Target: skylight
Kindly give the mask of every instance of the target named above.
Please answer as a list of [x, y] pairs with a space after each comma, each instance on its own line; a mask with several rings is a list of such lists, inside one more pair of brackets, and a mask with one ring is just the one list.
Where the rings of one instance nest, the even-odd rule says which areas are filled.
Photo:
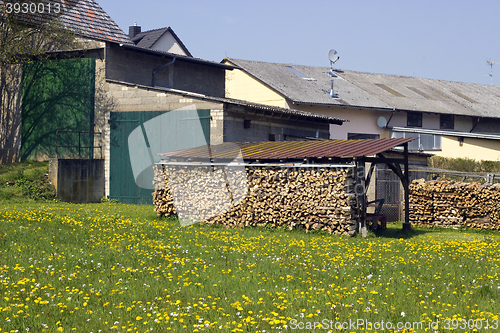
[[306, 80], [314, 80], [316, 79], [312, 78], [301, 72], [289, 65], [284, 65], [286, 66], [282, 66], [285, 68], [296, 75]]

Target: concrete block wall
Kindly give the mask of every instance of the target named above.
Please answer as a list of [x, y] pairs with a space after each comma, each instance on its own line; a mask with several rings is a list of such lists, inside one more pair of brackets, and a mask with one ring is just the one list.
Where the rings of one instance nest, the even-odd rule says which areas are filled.
[[187, 107], [191, 105], [195, 105], [196, 109], [214, 109], [218, 110], [222, 109], [222, 103], [208, 101], [194, 97], [186, 96], [176, 93], [171, 93], [167, 91], [161, 91], [157, 89], [150, 89], [143, 87], [138, 87], [133, 84], [126, 84], [106, 82], [107, 96], [112, 99], [113, 103], [111, 111], [116, 112], [139, 111], [169, 111]]
[[[155, 84], [159, 87], [173, 88], [207, 95], [217, 97], [224, 97], [225, 93], [225, 69], [184, 61], [178, 57], [173, 64], [157, 70]], [[138, 51], [126, 49], [117, 45], [109, 44], [106, 50], [106, 78], [115, 80], [143, 85], [152, 86], [152, 78], [153, 70], [172, 61], [174, 57], [170, 57], [163, 55], [156, 55]]]
[[104, 148], [103, 148], [105, 163], [105, 195], [109, 197], [110, 161], [110, 125], [108, 121], [110, 118], [110, 112], [150, 111], [169, 111], [192, 106], [198, 109], [206, 109], [211, 110], [211, 142], [221, 143], [223, 138], [223, 123], [222, 121], [223, 107], [222, 103], [208, 101], [198, 98], [144, 87], [139, 87], [135, 85], [110, 82], [105, 82], [104, 87], [107, 97], [111, 102], [109, 110], [105, 115], [104, 138]]
[[210, 132], [210, 143], [213, 144], [219, 144], [224, 142], [224, 113], [223, 109], [212, 109], [210, 115], [211, 113]]

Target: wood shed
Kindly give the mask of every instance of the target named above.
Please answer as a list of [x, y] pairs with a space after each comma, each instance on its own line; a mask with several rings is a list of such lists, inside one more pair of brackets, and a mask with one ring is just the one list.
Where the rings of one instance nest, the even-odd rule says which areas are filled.
[[[245, 143], [227, 143], [161, 153], [162, 161], [155, 166], [155, 189], [153, 201], [158, 215], [182, 214], [193, 221], [201, 221], [211, 224], [218, 223], [228, 226], [263, 226], [297, 228], [308, 230], [325, 230], [331, 233], [350, 235], [360, 231], [366, 236], [366, 191], [376, 164], [385, 163], [400, 179], [405, 190], [405, 204], [408, 204], [408, 174], [402, 170], [408, 170], [408, 143], [412, 138], [393, 139], [329, 140], [293, 141]], [[403, 152], [402, 158], [386, 158], [383, 153], [400, 146]], [[412, 226], [406, 221], [402, 227], [409, 230]], [[368, 161], [371, 165], [369, 169], [364, 168]]]

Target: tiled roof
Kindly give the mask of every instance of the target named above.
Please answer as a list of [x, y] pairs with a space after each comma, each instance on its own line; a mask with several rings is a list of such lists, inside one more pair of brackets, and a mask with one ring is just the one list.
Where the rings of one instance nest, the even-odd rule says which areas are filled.
[[224, 143], [217, 145], [211, 145], [209, 150], [207, 146], [160, 153], [159, 155], [165, 157], [174, 157], [192, 159], [204, 159], [208, 158], [217, 159], [230, 159], [239, 155], [238, 149], [241, 150], [241, 155], [244, 160], [278, 160], [312, 158], [349, 158], [375, 155], [389, 150], [402, 145], [415, 139], [413, 138], [407, 138], [391, 139], [388, 138], [384, 139], [344, 140], [282, 141], [276, 141], [249, 143]]
[[129, 38], [100, 6], [96, 1], [90, 0], [60, 0], [60, 1], [72, 3], [72, 4], [61, 18], [62, 22], [69, 28], [79, 35], [105, 41], [126, 44], [133, 44]]
[[[95, 0], [55, 0], [48, 2], [44, 2], [43, 6], [29, 7], [28, 13], [22, 13], [16, 14], [16, 19], [31, 24], [43, 24], [59, 16], [63, 25], [78, 35], [99, 40], [124, 44], [133, 44], [129, 38], [100, 6]], [[0, 5], [6, 5], [9, 1], [0, 1]]]
[[166, 32], [170, 32], [172, 36], [176, 39], [177, 42], [187, 55], [191, 57], [192, 56], [185, 46], [182, 42], [170, 27], [161, 28], [147, 31], [139, 33], [131, 39], [138, 47], [151, 48]]

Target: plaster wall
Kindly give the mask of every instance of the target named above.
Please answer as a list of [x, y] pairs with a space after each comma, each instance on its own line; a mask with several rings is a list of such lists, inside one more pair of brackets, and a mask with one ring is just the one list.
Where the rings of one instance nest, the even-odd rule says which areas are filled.
[[226, 71], [226, 91], [225, 96], [228, 98], [243, 100], [252, 102], [285, 108], [286, 106], [285, 98], [266, 86], [262, 84], [241, 70], [233, 70], [231, 71]]
[[462, 144], [458, 141], [458, 137], [446, 136], [442, 136], [442, 151], [433, 151], [432, 153], [438, 156], [457, 158], [471, 158], [478, 161], [483, 160], [489, 160], [496, 161], [500, 160], [500, 140], [493, 140], [474, 138], [465, 138]]
[[388, 132], [377, 125], [377, 120], [381, 115], [388, 119], [391, 113], [382, 111], [372, 110], [366, 110], [351, 108], [319, 106], [298, 105], [294, 105], [295, 109], [314, 113], [337, 118], [349, 120], [348, 122], [344, 122], [342, 126], [336, 125], [330, 125], [330, 139], [347, 140], [349, 133], [375, 134], [381, 136], [379, 138], [388, 137]]
[[164, 34], [163, 34], [161, 38], [155, 43], [153, 44], [151, 48], [157, 50], [163, 51], [180, 55], [187, 56], [187, 55], [177, 42], [175, 38], [168, 32]]

